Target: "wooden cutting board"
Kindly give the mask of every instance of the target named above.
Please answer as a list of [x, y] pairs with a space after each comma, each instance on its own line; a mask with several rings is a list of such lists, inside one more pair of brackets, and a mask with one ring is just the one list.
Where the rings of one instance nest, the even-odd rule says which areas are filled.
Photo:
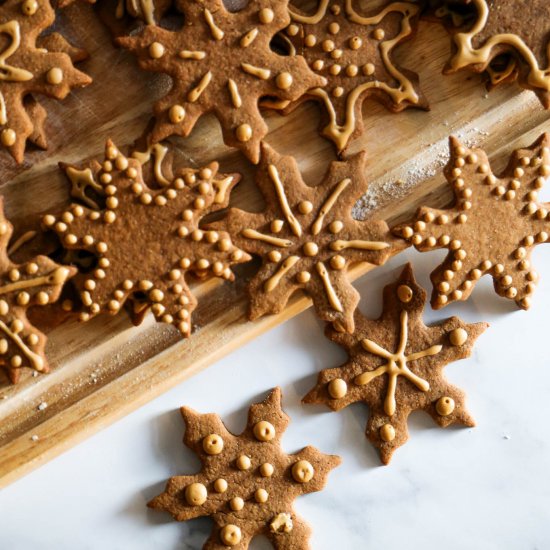
[[[16, 387], [0, 381], [0, 486], [6, 485], [174, 386], [250, 340], [309, 307], [310, 301], [296, 295], [282, 314], [251, 323], [247, 321], [244, 285], [254, 266], [244, 266], [238, 271], [242, 276], [235, 284], [206, 281], [194, 286], [200, 303], [194, 315], [194, 335], [184, 342], [173, 327], [156, 324], [150, 315], [140, 327], [133, 327], [126, 315], [97, 318], [86, 324], [66, 322], [49, 332], [48, 355], [53, 368], [49, 376], [27, 376]], [[503, 168], [512, 149], [531, 144], [543, 131], [550, 131], [550, 113], [543, 110], [533, 93], [521, 92], [512, 84], [487, 94], [480, 76], [465, 73], [443, 77], [440, 72], [449, 54], [449, 38], [440, 26], [422, 22], [418, 38], [402, 47], [397, 54], [402, 65], [418, 72], [431, 112], [409, 110], [395, 116], [373, 101], [364, 103], [365, 135], [352, 146], [350, 154], [365, 148], [369, 155], [367, 174], [371, 189], [355, 209], [358, 218], [375, 214], [393, 223], [408, 218], [420, 204], [444, 206], [452, 200], [450, 188], [440, 172], [448, 157], [447, 137], [453, 133], [469, 145], [481, 145], [487, 150], [496, 169]], [[18, 166], [5, 154], [0, 152], [0, 174], [7, 215], [14, 223], [17, 235], [23, 234], [38, 216], [68, 204], [68, 183], [56, 165], [60, 161], [74, 163], [103, 154], [105, 139], [112, 138], [119, 146], [130, 145], [143, 131], [151, 114], [151, 106], [170, 86], [168, 79], [139, 71], [132, 55], [114, 48], [108, 32], [88, 5], [80, 2], [64, 11], [57, 26], [77, 45], [88, 50], [92, 57], [80, 67], [94, 78], [93, 86], [74, 92], [64, 103], [41, 99], [49, 112], [47, 128], [50, 148], [47, 152], [29, 151], [23, 166]], [[310, 102], [287, 117], [267, 113], [270, 132], [266, 140], [279, 152], [296, 156], [307, 183], [316, 184], [335, 155], [331, 144], [317, 136], [319, 109]], [[173, 141], [191, 167], [218, 160], [223, 172], [242, 172], [244, 181], [234, 190], [231, 204], [256, 211], [263, 203], [253, 185], [253, 168], [239, 153], [224, 146], [216, 119], [204, 116], [189, 139]], [[353, 278], [364, 274], [370, 266], [359, 266], [353, 270]]]

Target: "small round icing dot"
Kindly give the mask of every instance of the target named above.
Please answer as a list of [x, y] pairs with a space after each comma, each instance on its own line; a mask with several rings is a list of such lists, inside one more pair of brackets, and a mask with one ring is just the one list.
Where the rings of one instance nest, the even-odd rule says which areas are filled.
[[347, 393], [347, 383], [342, 378], [337, 378], [330, 381], [328, 385], [328, 392], [330, 396], [334, 399], [340, 399], [344, 397]]
[[338, 220], [333, 222], [329, 225], [329, 231], [334, 234], [338, 233], [343, 229], [344, 225], [344, 223]]
[[260, 503], [264, 503], [268, 501], [269, 496], [268, 492], [264, 489], [259, 489], [255, 491], [255, 498], [256, 502]]
[[334, 22], [333, 22], [329, 24], [329, 32], [332, 34], [336, 34], [338, 33], [340, 29], [340, 25], [338, 23]]
[[46, 78], [47, 78], [47, 82], [52, 85], [56, 85], [60, 84], [63, 80], [63, 72], [61, 68], [55, 67], [48, 71]]
[[244, 505], [244, 500], [240, 497], [235, 497], [230, 500], [229, 504], [230, 508], [234, 511], [239, 511], [243, 509]]
[[149, 54], [152, 59], [159, 59], [163, 56], [165, 52], [165, 48], [161, 43], [157, 42], [154, 42], [150, 45], [149, 50]]
[[179, 105], [173, 105], [169, 111], [169, 116], [170, 122], [174, 124], [181, 123], [184, 119], [186, 115], [186, 112], [183, 106]]
[[267, 421], [262, 420], [254, 425], [253, 432], [256, 439], [263, 442], [270, 441], [275, 437], [276, 433], [275, 427], [271, 423]]
[[288, 72], [283, 72], [279, 74], [278, 74], [275, 81], [278, 88], [284, 90], [290, 88], [293, 82], [293, 79], [292, 75]]
[[380, 434], [381, 439], [386, 442], [390, 442], [394, 440], [395, 438], [396, 432], [395, 434], [395, 429], [391, 424], [387, 423], [381, 427], [379, 432]]
[[264, 8], [260, 10], [258, 15], [259, 19], [262, 24], [267, 24], [272, 22], [274, 18], [274, 13], [271, 9], [267, 8]]
[[234, 546], [240, 543], [242, 536], [241, 529], [237, 526], [232, 524], [228, 524], [223, 527], [220, 531], [220, 539], [222, 543], [229, 547]]
[[25, 0], [21, 6], [21, 10], [24, 15], [30, 16], [35, 14], [38, 10], [39, 6], [37, 0]]
[[4, 146], [9, 147], [13, 146], [15, 144], [17, 136], [16, 137], [16, 132], [12, 129], [7, 128], [9, 129], [4, 129], [1, 134], [1, 141]]
[[352, 37], [349, 41], [349, 45], [350, 49], [355, 50], [359, 49], [362, 46], [363, 42], [361, 38], [357, 36], [356, 37]]
[[375, 66], [371, 63], [366, 63], [368, 64], [363, 65], [362, 70], [363, 74], [367, 76], [370, 76], [374, 74], [375, 70]]
[[305, 215], [310, 213], [312, 211], [313, 207], [312, 203], [309, 201], [303, 201], [299, 204], [298, 209], [300, 213]]
[[343, 270], [346, 264], [346, 261], [344, 257], [339, 255], [336, 255], [331, 258], [330, 263], [331, 267], [336, 270]]
[[385, 36], [385, 31], [382, 29], [380, 28], [373, 31], [373, 36], [375, 40], [382, 40]]
[[462, 328], [452, 330], [449, 336], [450, 341], [453, 346], [462, 346], [467, 341], [468, 337], [466, 330]]
[[236, 465], [239, 470], [246, 470], [250, 469], [251, 465], [251, 461], [249, 457], [245, 455], [242, 455], [238, 457], [236, 461]]
[[214, 490], [218, 493], [223, 493], [227, 490], [228, 486], [227, 480], [220, 478], [214, 482]]
[[260, 470], [260, 474], [264, 477], [270, 477], [273, 475], [274, 469], [273, 465], [269, 463], [265, 463], [261, 465]]
[[295, 463], [292, 468], [292, 476], [295, 481], [299, 483], [307, 483], [313, 478], [314, 472], [313, 466], [308, 461], [304, 460], [300, 460]]
[[445, 396], [439, 399], [436, 403], [436, 409], [437, 413], [441, 416], [446, 416], [451, 415], [455, 408], [455, 401], [451, 397]]
[[250, 140], [252, 136], [252, 129], [250, 125], [246, 124], [242, 124], [236, 128], [235, 133], [236, 136], [238, 141], [242, 142], [246, 142]]
[[297, 280], [300, 284], [304, 284], [310, 281], [311, 277], [310, 273], [306, 271], [300, 271], [296, 276]]
[[212, 455], [217, 455], [221, 453], [223, 449], [224, 443], [222, 437], [216, 434], [210, 434], [203, 439], [203, 449], [207, 454]]
[[404, 303], [407, 303], [411, 301], [413, 297], [413, 290], [407, 285], [400, 285], [397, 290], [397, 294], [400, 301]]
[[319, 249], [317, 244], [313, 242], [309, 242], [304, 244], [303, 249], [304, 254], [311, 257], [316, 255], [318, 253]]
[[324, 40], [322, 44], [322, 47], [323, 51], [328, 52], [332, 51], [334, 49], [335, 45], [333, 41], [331, 40]]
[[207, 499], [207, 490], [205, 486], [201, 483], [192, 483], [186, 487], [185, 492], [185, 498], [188, 504], [195, 506], [199, 506], [203, 504]]
[[287, 34], [290, 36], [295, 36], [297, 35], [299, 31], [299, 27], [297, 25], [293, 24], [292, 24], [287, 27]]
[[316, 44], [317, 40], [315, 36], [316, 35], [310, 34], [305, 37], [304, 42], [307, 48], [308, 47], [312, 47]]

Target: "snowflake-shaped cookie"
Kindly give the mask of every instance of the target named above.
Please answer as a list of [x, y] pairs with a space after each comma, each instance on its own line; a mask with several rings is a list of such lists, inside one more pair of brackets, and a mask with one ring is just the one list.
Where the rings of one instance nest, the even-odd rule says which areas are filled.
[[358, 154], [343, 162], [333, 162], [321, 183], [313, 188], [305, 184], [294, 158], [280, 155], [263, 143], [261, 162], [257, 172], [256, 181], [266, 200], [266, 210], [261, 213], [251, 213], [231, 208], [226, 218], [215, 226], [228, 230], [237, 246], [250, 253], [262, 256], [262, 267], [249, 283], [250, 307], [250, 318], [255, 319], [265, 314], [280, 313], [295, 290], [302, 289], [311, 297], [320, 318], [337, 324], [344, 330], [353, 332], [353, 314], [360, 297], [349, 281], [347, 272], [350, 265], [363, 261], [379, 265], [387, 261], [395, 241], [383, 220], [356, 221], [352, 217], [352, 209], [357, 200], [366, 192], [367, 186], [364, 176], [365, 153]]
[[45, 354], [46, 336], [34, 327], [27, 318], [27, 309], [34, 306], [44, 306], [57, 300], [66, 281], [76, 273], [76, 269], [59, 265], [46, 256], [38, 256], [26, 263], [18, 264], [11, 261], [8, 254], [8, 248], [13, 232], [13, 225], [5, 218], [3, 198], [0, 197], [0, 366], [14, 384], [19, 380], [22, 368], [27, 367], [39, 372], [48, 372], [48, 364]]
[[[0, 47], [0, 144], [10, 152], [17, 162], [22, 162], [27, 139], [32, 139], [40, 145], [45, 145], [42, 140], [37, 139], [35, 121], [31, 117], [26, 102], [31, 94], [39, 94], [58, 99], [64, 99], [73, 88], [89, 85], [92, 81], [88, 76], [74, 68], [71, 57], [64, 51], [69, 47], [58, 34], [53, 36], [57, 44], [64, 43], [63, 49], [50, 50], [44, 48], [45, 43], [37, 44], [40, 34], [53, 24], [55, 19], [54, 11], [47, 0], [8, 0], [2, 4], [0, 12], [0, 35], [2, 39]], [[47, 44], [55, 43], [51, 39]], [[40, 120], [37, 128], [40, 130]]]
[[454, 317], [430, 327], [424, 325], [422, 317], [427, 293], [415, 282], [411, 266], [407, 265], [396, 282], [385, 287], [383, 313], [378, 320], [370, 320], [356, 312], [356, 330], [354, 334], [345, 334], [328, 326], [326, 332], [328, 338], [345, 348], [350, 360], [341, 367], [323, 370], [319, 375], [317, 385], [304, 398], [304, 403], [324, 403], [336, 412], [355, 402], [365, 402], [369, 407], [370, 414], [366, 434], [369, 439], [380, 451], [382, 463], [388, 464], [393, 452], [408, 440], [407, 419], [413, 410], [425, 410], [442, 428], [454, 423], [473, 427], [474, 422], [466, 410], [464, 393], [447, 382], [442, 373], [443, 368], [451, 362], [468, 357], [477, 338], [487, 327], [485, 323], [467, 324]]
[[150, 189], [143, 180], [140, 161], [122, 155], [112, 143], [108, 141], [104, 163], [90, 163], [90, 176], [104, 187], [106, 208], [101, 211], [93, 210], [74, 204], [59, 217], [49, 215], [44, 218], [44, 224], [57, 232], [65, 248], [72, 250], [85, 250], [97, 256], [97, 265], [91, 272], [76, 281], [86, 310], [81, 316], [84, 321], [101, 312], [118, 313], [128, 298], [137, 294], [140, 301], [148, 303], [158, 321], [173, 324], [186, 336], [191, 332], [191, 314], [196, 306], [196, 300], [185, 281], [186, 273], [191, 270], [201, 270], [217, 277], [234, 280], [230, 265], [247, 261], [251, 258], [233, 245], [227, 232], [201, 230], [198, 223], [206, 215], [227, 206], [231, 189], [238, 182], [238, 176], [217, 174], [218, 166], [215, 162], [200, 170], [189, 169], [170, 185], [160, 189]]
[[454, 207], [447, 209], [420, 208], [413, 224], [394, 228], [395, 234], [404, 237], [421, 252], [444, 248], [449, 250], [446, 260], [431, 274], [433, 285], [432, 304], [434, 308], [440, 308], [454, 301], [468, 299], [477, 281], [487, 273], [493, 277], [495, 289], [499, 295], [513, 300], [523, 309], [529, 309], [538, 277], [531, 265], [530, 256], [534, 246], [548, 242], [550, 235], [550, 204], [538, 202], [538, 194], [550, 173], [550, 134], [544, 134], [529, 148], [516, 151], [501, 176], [495, 176], [491, 170], [487, 156], [483, 150], [464, 147], [456, 138], [451, 138], [451, 157], [446, 169], [446, 177], [453, 186], [456, 198]]
[[420, 7], [409, 2], [389, 2], [382, 8], [368, 16], [361, 16], [354, 8], [352, 0], [328, 0], [319, 2], [317, 13], [310, 15], [291, 7], [292, 24], [287, 27], [285, 33], [295, 52], [305, 57], [310, 67], [326, 79], [326, 85], [311, 90], [303, 99], [316, 99], [323, 104], [323, 135], [332, 140], [340, 152], [346, 149], [352, 139], [363, 133], [362, 104], [369, 95], [375, 97], [394, 111], [400, 111], [409, 106], [426, 107], [426, 103], [418, 87], [418, 76], [413, 72], [399, 68], [393, 57], [393, 49], [414, 36]]
[[186, 425], [185, 444], [198, 455], [203, 464], [201, 472], [194, 475], [171, 477], [164, 492], [149, 503], [152, 508], [168, 511], [178, 522], [209, 515], [214, 521], [213, 533], [202, 548], [210, 550], [221, 550], [229, 548], [247, 549], [253, 537], [264, 534], [277, 550], [307, 550], [310, 528], [293, 510], [293, 501], [300, 495], [320, 491], [325, 485], [329, 472], [340, 463], [339, 457], [321, 454], [316, 448], [308, 447], [293, 455], [286, 454], [281, 447], [281, 439], [290, 419], [281, 409], [281, 391], [276, 387], [265, 401], [250, 406], [247, 427], [238, 437], [227, 430], [217, 414], [200, 414], [188, 408], [181, 409]]
[[284, 100], [296, 100], [310, 88], [324, 84], [324, 78], [314, 74], [301, 57], [290, 58], [278, 55], [270, 49], [270, 43], [274, 35], [289, 23], [287, 0], [251, 0], [245, 8], [235, 13], [228, 13], [221, 0], [189, 0], [178, 4], [186, 19], [182, 30], [172, 31], [150, 25], [137, 35], [118, 39], [119, 43], [136, 54], [143, 69], [170, 75], [173, 81], [172, 89], [155, 107], [156, 123], [150, 136], [151, 143], [158, 142], [173, 134], [188, 136], [200, 115], [213, 111], [221, 123], [225, 143], [241, 149], [252, 162], [257, 163], [259, 159], [259, 143], [269, 130], [259, 111], [258, 102], [264, 96], [275, 97]]
[[547, 109], [550, 108], [550, 23], [548, 0], [525, 0], [513, 2], [506, 0], [462, 0], [462, 4], [470, 4], [477, 14], [476, 22], [469, 29], [452, 34], [456, 51], [446, 68], [447, 72], [453, 72], [466, 67], [478, 72], [484, 71], [495, 58], [504, 53], [513, 54], [520, 65], [519, 80], [522, 87], [535, 91]]

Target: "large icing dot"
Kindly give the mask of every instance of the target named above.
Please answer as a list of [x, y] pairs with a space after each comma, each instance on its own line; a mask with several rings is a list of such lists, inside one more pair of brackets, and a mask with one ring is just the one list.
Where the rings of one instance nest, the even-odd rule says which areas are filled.
[[260, 503], [264, 503], [268, 501], [269, 496], [268, 492], [264, 489], [259, 489], [255, 491], [255, 495], [254, 495], [256, 502]]
[[237, 140], [241, 142], [246, 142], [250, 140], [252, 136], [252, 129], [250, 125], [246, 124], [242, 124], [236, 128], [235, 133]]
[[185, 499], [189, 505], [198, 506], [202, 505], [206, 501], [207, 497], [207, 490], [205, 486], [201, 483], [192, 483], [186, 487], [185, 492]]
[[461, 328], [457, 328], [450, 332], [449, 337], [450, 342], [454, 346], [461, 346], [465, 344], [467, 340], [468, 335], [465, 329]]
[[250, 469], [251, 465], [251, 461], [249, 457], [246, 455], [242, 455], [237, 458], [236, 463], [237, 468], [242, 471]]
[[314, 256], [318, 253], [319, 249], [317, 244], [313, 242], [308, 242], [303, 245], [303, 251], [305, 255], [310, 257]]
[[260, 470], [260, 474], [264, 477], [270, 477], [273, 475], [274, 469], [273, 465], [269, 463], [265, 463], [261, 465]]
[[272, 22], [274, 18], [274, 13], [271, 9], [267, 8], [264, 8], [260, 10], [258, 15], [259, 19], [262, 24], [267, 24]]
[[342, 378], [337, 378], [330, 381], [328, 385], [328, 392], [330, 396], [334, 399], [340, 399], [344, 397], [347, 393], [347, 383]]
[[291, 87], [292, 83], [293, 83], [293, 79], [292, 75], [288, 72], [283, 72], [276, 76], [276, 84], [279, 89], [285, 90]]
[[31, 16], [35, 14], [38, 10], [39, 6], [37, 0], [25, 0], [21, 6], [21, 10], [24, 15]]
[[229, 505], [232, 511], [239, 511], [243, 509], [244, 505], [244, 500], [240, 497], [235, 497], [230, 500]]
[[310, 481], [313, 477], [314, 473], [314, 469], [310, 462], [304, 460], [300, 460], [295, 463], [292, 468], [292, 476], [295, 481], [299, 483], [306, 483]]
[[446, 416], [451, 415], [455, 408], [455, 401], [451, 397], [445, 396], [439, 399], [436, 403], [436, 409], [437, 413], [441, 416]]
[[63, 80], [63, 71], [61, 68], [57, 67], [53, 67], [53, 68], [49, 70], [46, 76], [47, 82], [52, 85], [59, 85]]
[[254, 425], [253, 432], [256, 439], [263, 442], [270, 441], [275, 437], [276, 433], [275, 427], [271, 423], [267, 421], [260, 421]]
[[241, 529], [237, 526], [232, 524], [228, 524], [220, 530], [220, 538], [221, 542], [227, 546], [234, 546], [240, 543], [242, 536]]
[[222, 478], [218, 478], [214, 483], [214, 490], [218, 493], [223, 493], [227, 490], [228, 486], [228, 484], [226, 480]]
[[14, 145], [16, 141], [17, 135], [16, 137], [16, 132], [12, 129], [7, 128], [3, 130], [0, 137], [2, 144], [7, 147], [10, 147]]
[[165, 52], [165, 48], [164, 45], [158, 42], [153, 42], [149, 47], [149, 54], [152, 59], [159, 59], [163, 56]]
[[400, 301], [404, 303], [407, 303], [411, 301], [413, 297], [413, 290], [407, 285], [400, 285], [397, 289], [397, 294]]
[[203, 449], [207, 454], [212, 455], [217, 455], [221, 453], [223, 449], [224, 443], [222, 437], [217, 434], [210, 434], [203, 439]]
[[395, 429], [391, 424], [387, 423], [382, 426], [379, 431], [381, 439], [386, 442], [390, 442], [394, 440], [395, 438]]
[[183, 106], [176, 104], [171, 107], [169, 111], [169, 119], [172, 124], [177, 124], [182, 122], [186, 116], [186, 112]]

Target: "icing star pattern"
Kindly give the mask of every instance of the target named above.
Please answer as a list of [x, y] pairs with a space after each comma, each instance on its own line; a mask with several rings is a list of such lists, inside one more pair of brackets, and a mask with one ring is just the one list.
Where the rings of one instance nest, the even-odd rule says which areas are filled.
[[233, 547], [246, 550], [254, 536], [265, 535], [276, 550], [307, 550], [310, 528], [293, 510], [293, 501], [300, 495], [319, 491], [325, 486], [328, 475], [340, 462], [339, 457], [322, 454], [313, 447], [307, 447], [295, 454], [288, 455], [281, 449], [281, 438], [290, 420], [281, 407], [281, 391], [276, 387], [265, 401], [250, 406], [247, 427], [238, 437], [227, 430], [217, 414], [200, 414], [188, 408], [181, 409], [186, 425], [184, 442], [203, 462], [203, 469], [196, 475], [171, 477], [163, 493], [149, 503], [150, 507], [168, 512], [178, 521], [186, 521], [197, 517], [210, 516], [214, 522], [213, 533], [202, 548], [210, 550], [221, 550]]
[[324, 121], [323, 135], [333, 141], [340, 152], [346, 149], [352, 139], [363, 133], [362, 104], [367, 97], [373, 96], [395, 111], [400, 111], [409, 106], [426, 107], [426, 103], [418, 87], [418, 76], [413, 72], [399, 68], [393, 59], [393, 49], [414, 36], [420, 7], [408, 2], [389, 2], [383, 9], [368, 17], [361, 16], [354, 9], [352, 0], [320, 0], [317, 12], [311, 16], [291, 7], [292, 23], [287, 27], [285, 34], [297, 53], [305, 57], [310, 67], [318, 74], [326, 78], [327, 84], [310, 91], [304, 99], [316, 99], [323, 105]]
[[[512, 4], [507, 0], [462, 0], [464, 4], [471, 5], [477, 15], [477, 20], [469, 29], [453, 33], [453, 39], [456, 51], [446, 67], [447, 72], [453, 72], [468, 67], [478, 72], [485, 70], [496, 57], [504, 53], [511, 53], [519, 65], [518, 78], [521, 86], [535, 91], [547, 109], [550, 108], [550, 70], [549, 41], [550, 25], [547, 0], [525, 0]], [[519, 10], [522, 17], [516, 16]], [[510, 66], [512, 72], [515, 66]]]
[[449, 209], [420, 208], [414, 223], [395, 228], [394, 233], [406, 239], [422, 252], [446, 248], [449, 252], [444, 262], [430, 275], [433, 283], [432, 306], [437, 309], [455, 301], [468, 299], [477, 281], [484, 275], [491, 275], [498, 295], [515, 301], [520, 308], [526, 309], [530, 307], [538, 276], [532, 268], [530, 258], [533, 246], [548, 242], [550, 235], [550, 204], [538, 202], [538, 194], [550, 174], [550, 134], [544, 134], [529, 148], [515, 151], [506, 169], [500, 177], [493, 175], [486, 153], [480, 149], [468, 149], [455, 138], [450, 138], [451, 157], [446, 169], [446, 177], [453, 187], [455, 195], [455, 205]]
[[466, 409], [464, 392], [446, 382], [442, 369], [451, 362], [468, 357], [475, 340], [487, 327], [485, 323], [467, 324], [454, 317], [430, 327], [423, 324], [422, 317], [427, 293], [415, 282], [411, 266], [407, 265], [396, 282], [384, 288], [383, 313], [378, 320], [369, 320], [356, 311], [356, 330], [354, 334], [341, 333], [328, 325], [326, 332], [327, 337], [347, 350], [349, 361], [340, 367], [323, 370], [319, 375], [317, 385], [304, 398], [304, 403], [324, 403], [336, 412], [355, 402], [366, 402], [370, 412], [366, 435], [373, 445], [379, 449], [382, 462], [388, 464], [394, 451], [408, 440], [407, 419], [413, 410], [425, 410], [442, 428], [455, 423], [473, 427], [474, 423]]
[[[58, 35], [54, 35], [45, 42], [37, 43], [42, 32], [53, 24], [55, 19], [54, 11], [47, 0], [7, 0], [2, 6], [0, 13], [0, 34], [2, 38], [2, 45], [0, 49], [0, 144], [18, 161], [22, 163], [27, 139], [30, 139], [43, 148], [47, 145], [41, 127], [45, 117], [44, 109], [39, 109], [39, 118], [36, 122], [33, 117], [37, 109], [35, 101], [31, 99], [31, 109], [28, 105], [29, 94], [39, 94], [58, 99], [64, 99], [73, 88], [85, 86], [91, 83], [91, 79], [83, 73], [75, 69], [70, 55], [66, 53], [71, 47]], [[73, 48], [74, 59], [82, 58], [82, 51], [79, 56]], [[54, 51], [48, 47], [57, 45]]]
[[26, 263], [18, 264], [11, 261], [8, 254], [8, 248], [13, 232], [13, 227], [4, 214], [3, 198], [0, 198], [0, 367], [5, 371], [12, 383], [18, 383], [23, 368], [29, 368], [45, 374], [49, 369], [45, 354], [46, 336], [34, 327], [27, 318], [27, 308], [35, 306], [44, 306], [58, 300], [65, 282], [76, 273], [76, 269], [59, 265], [45, 256], [38, 256]]
[[297, 100], [307, 89], [324, 84], [324, 79], [310, 71], [304, 59], [280, 56], [271, 50], [270, 43], [274, 35], [289, 23], [287, 1], [251, 0], [245, 8], [235, 13], [227, 12], [221, 0], [189, 1], [180, 5], [186, 19], [185, 27], [178, 31], [171, 31], [155, 26], [147, 26], [137, 35], [117, 39], [121, 45], [136, 54], [143, 69], [168, 74], [173, 80], [172, 90], [155, 105], [156, 123], [149, 138], [152, 144], [174, 134], [188, 136], [202, 114], [213, 111], [221, 123], [224, 140], [227, 144], [241, 149], [252, 162], [257, 163], [259, 159], [259, 144], [268, 129], [259, 111], [258, 102], [261, 97], [267, 96], [287, 100]]
[[366, 157], [364, 153], [356, 155], [344, 162], [333, 162], [319, 186], [311, 187], [304, 183], [295, 160], [291, 157], [280, 155], [263, 143], [261, 163], [257, 172], [256, 183], [266, 199], [266, 210], [262, 213], [251, 213], [231, 208], [226, 219], [216, 225], [229, 231], [236, 245], [249, 253], [261, 256], [263, 265], [249, 283], [250, 317], [255, 319], [265, 314], [280, 312], [296, 289], [303, 289], [312, 299], [318, 315], [322, 319], [336, 323], [343, 330], [353, 332], [353, 314], [360, 296], [349, 281], [347, 272], [350, 265], [363, 261], [379, 265], [386, 261], [395, 242], [383, 220], [355, 221], [350, 214], [354, 204], [368, 187], [363, 175]]
[[112, 143], [107, 142], [104, 163], [91, 163], [90, 168], [93, 179], [104, 187], [105, 209], [98, 211], [75, 204], [60, 216], [46, 215], [43, 224], [58, 233], [64, 247], [70, 250], [85, 250], [97, 257], [97, 265], [90, 273], [81, 275], [76, 281], [85, 310], [80, 317], [85, 321], [101, 312], [118, 313], [128, 297], [137, 297], [140, 302], [149, 304], [157, 321], [172, 324], [186, 337], [191, 332], [191, 314], [197, 303], [185, 280], [187, 271], [196, 270], [228, 280], [234, 280], [230, 265], [247, 261], [251, 258], [233, 245], [227, 233], [199, 229], [199, 221], [206, 215], [227, 206], [231, 189], [238, 181], [238, 176], [217, 174], [218, 166], [215, 162], [199, 170], [189, 169], [170, 185], [160, 189], [150, 189], [143, 180], [140, 161], [126, 158]]

